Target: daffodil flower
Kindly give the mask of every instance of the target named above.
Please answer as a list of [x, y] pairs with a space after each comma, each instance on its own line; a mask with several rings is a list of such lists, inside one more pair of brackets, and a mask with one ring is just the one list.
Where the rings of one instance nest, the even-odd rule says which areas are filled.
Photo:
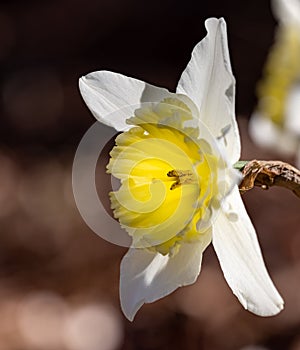
[[[115, 217], [132, 238], [132, 245], [121, 262], [120, 283], [121, 308], [130, 321], [143, 304], [153, 302], [171, 293], [179, 287], [194, 283], [200, 272], [202, 255], [207, 246], [212, 242], [225, 277], [231, 289], [245, 308], [258, 315], [267, 316], [277, 314], [283, 307], [283, 302], [268, 274], [261, 253], [255, 231], [244, 207], [237, 185], [240, 177], [233, 167], [240, 157], [240, 139], [234, 113], [235, 83], [231, 68], [227, 44], [226, 25], [223, 19], [210, 18], [206, 21], [207, 35], [194, 49], [191, 60], [181, 76], [175, 93], [120, 74], [104, 71], [93, 72], [80, 79], [80, 91], [86, 103], [95, 117], [101, 122], [122, 132], [116, 139], [116, 144], [111, 153], [108, 171], [121, 182], [119, 189], [110, 194]], [[115, 117], [111, 119], [112, 112]]]
[[291, 156], [296, 156], [296, 162], [300, 167], [300, 55], [300, 0], [272, 0], [273, 12], [279, 22], [276, 32], [275, 42], [269, 54], [264, 70], [263, 79], [259, 82], [257, 90], [258, 100], [258, 105], [250, 121], [249, 128], [250, 133], [253, 139], [258, 145], [278, 151], [284, 155]]

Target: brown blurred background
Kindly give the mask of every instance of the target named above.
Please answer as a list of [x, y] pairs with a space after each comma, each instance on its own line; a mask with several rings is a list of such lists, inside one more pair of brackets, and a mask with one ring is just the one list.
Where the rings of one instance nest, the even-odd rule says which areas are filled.
[[51, 0], [5, 1], [0, 2], [0, 223], [0, 350], [87, 350], [218, 349], [300, 349], [300, 257], [299, 200], [285, 189], [273, 189], [269, 191], [254, 190], [244, 196], [247, 207], [257, 229], [267, 266], [286, 303], [286, 309], [277, 317], [259, 318], [243, 310], [225, 283], [215, 255], [211, 247], [206, 251], [201, 276], [193, 286], [182, 288], [163, 300], [143, 307], [133, 323], [128, 322], [120, 312], [118, 293], [119, 263], [126, 249], [108, 243], [97, 236], [85, 225], [75, 206], [71, 185], [71, 170], [73, 157], [80, 139], [94, 120], [82, 101], [77, 86], [79, 77], [91, 71], [105, 69], [115, 71], [173, 89], [190, 56], [193, 46], [205, 35], [204, 20], [209, 16], [226, 17], [233, 70], [237, 80], [237, 113], [241, 127], [244, 159], [271, 159], [279, 156], [258, 149], [249, 140], [247, 132], [247, 119], [255, 105], [255, 85], [260, 76], [263, 63], [273, 39], [275, 24], [268, 1], [228, 1], [214, 0], [193, 2], [188, 0], [180, 2], [152, 0], [148, 3], [136, 0]]

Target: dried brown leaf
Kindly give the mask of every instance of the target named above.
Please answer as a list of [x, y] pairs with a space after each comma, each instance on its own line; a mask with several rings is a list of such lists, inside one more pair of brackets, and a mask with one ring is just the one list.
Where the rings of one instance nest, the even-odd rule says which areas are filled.
[[286, 188], [290, 190], [297, 196], [300, 198], [300, 171], [294, 167], [287, 163], [279, 161], [269, 161], [253, 160], [249, 161], [242, 171], [243, 179], [239, 187], [241, 192], [243, 193], [251, 189], [255, 186], [259, 186], [263, 189], [267, 189], [273, 186], [278, 186]]

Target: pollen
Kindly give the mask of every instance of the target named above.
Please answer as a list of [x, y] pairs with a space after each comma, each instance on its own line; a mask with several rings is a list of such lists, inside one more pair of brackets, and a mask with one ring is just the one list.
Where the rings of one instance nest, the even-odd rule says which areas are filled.
[[184, 184], [190, 184], [194, 182], [195, 182], [195, 177], [191, 170], [172, 170], [167, 173], [167, 175], [168, 177], [175, 178], [175, 182], [171, 185], [170, 190], [173, 190]]

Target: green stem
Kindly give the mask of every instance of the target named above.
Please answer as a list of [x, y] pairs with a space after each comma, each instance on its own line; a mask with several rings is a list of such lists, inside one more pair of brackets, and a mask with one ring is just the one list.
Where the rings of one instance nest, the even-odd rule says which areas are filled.
[[241, 160], [237, 162], [232, 166], [236, 169], [240, 171], [242, 171], [244, 168], [249, 162], [250, 161], [245, 161]]

